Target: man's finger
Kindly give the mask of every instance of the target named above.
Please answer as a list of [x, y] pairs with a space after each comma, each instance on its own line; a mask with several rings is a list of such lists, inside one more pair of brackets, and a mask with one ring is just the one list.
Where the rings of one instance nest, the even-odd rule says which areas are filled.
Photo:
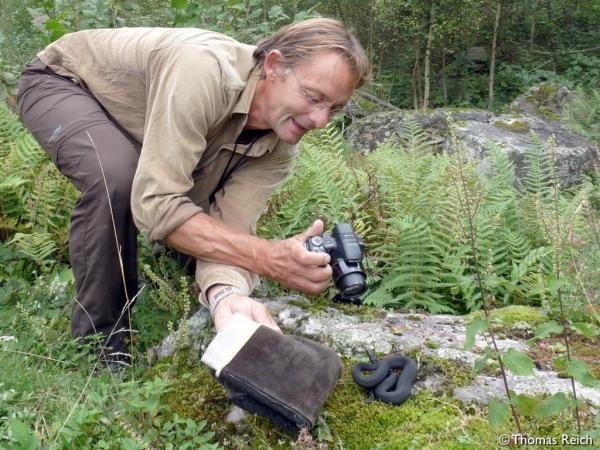
[[266, 307], [258, 302], [254, 303], [253, 301], [252, 308], [252, 319], [256, 322], [260, 324], [264, 325], [282, 334], [283, 334], [281, 330], [272, 318]]
[[310, 251], [304, 247], [294, 253], [294, 257], [301, 265], [306, 266], [324, 266], [330, 262], [331, 258], [329, 254], [324, 252], [316, 252]]
[[298, 235], [304, 241], [308, 239], [309, 237], [314, 236], [320, 235], [323, 233], [324, 229], [324, 224], [322, 220], [318, 219], [314, 221], [312, 225], [303, 232]]

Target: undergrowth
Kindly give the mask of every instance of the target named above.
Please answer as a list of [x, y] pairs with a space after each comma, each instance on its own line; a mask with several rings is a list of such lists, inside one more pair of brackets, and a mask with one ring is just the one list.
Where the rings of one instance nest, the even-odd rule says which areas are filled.
[[[538, 340], [569, 334], [591, 342], [598, 337], [600, 243], [599, 210], [593, 199], [599, 195], [592, 180], [565, 192], [557, 193], [551, 147], [532, 134], [527, 176], [517, 180], [511, 160], [490, 143], [491, 172], [482, 178], [474, 164], [460, 160], [460, 154], [446, 155], [433, 153], [420, 127], [408, 120], [400, 146], [384, 145], [366, 157], [353, 153], [333, 127], [305, 137], [294, 172], [273, 196], [257, 228], [262, 236], [281, 239], [304, 230], [317, 216], [326, 220], [328, 230], [337, 222], [349, 222], [368, 244], [367, 268], [370, 288], [365, 304], [387, 308], [413, 308], [458, 313], [479, 310], [486, 299], [490, 306], [529, 305], [544, 307], [546, 322], [536, 324], [533, 333]], [[144, 288], [138, 294], [130, 340], [134, 343], [134, 367], [124, 377], [94, 372], [98, 362], [70, 338], [69, 317], [75, 291], [66, 253], [69, 215], [78, 192], [62, 177], [12, 113], [0, 107], [0, 448], [214, 448], [213, 441], [233, 446], [234, 429], [220, 428], [225, 399], [206, 377], [179, 373], [177, 365], [186, 359], [175, 357], [168, 371], [150, 369], [144, 353], [176, 327], [179, 331], [176, 352], [186, 350], [187, 317], [198, 307], [190, 292], [191, 278], [164, 256], [156, 260], [140, 239], [139, 270]], [[483, 408], [466, 409], [446, 397], [421, 392], [399, 416], [382, 404], [367, 409], [346, 375], [331, 398], [311, 438], [335, 448], [361, 448], [393, 442], [400, 448], [473, 448], [479, 441], [494, 446], [495, 433], [511, 429], [503, 409], [488, 422]], [[531, 400], [517, 395], [511, 406], [526, 418], [529, 431], [567, 429], [570, 408], [583, 405], [565, 398], [549, 400], [558, 412], [553, 418], [528, 416], [534, 406]], [[248, 420], [258, 448], [302, 448], [298, 442], [274, 432], [267, 422], [253, 418]], [[593, 375], [574, 360], [565, 359], [566, 348], [555, 351], [564, 374], [594, 385]], [[208, 408], [200, 415], [193, 383], [206, 383]], [[529, 361], [511, 354], [499, 355], [507, 360], [507, 370], [529, 370]], [[490, 328], [475, 319], [469, 337]], [[470, 212], [461, 207], [466, 196], [472, 200]]]

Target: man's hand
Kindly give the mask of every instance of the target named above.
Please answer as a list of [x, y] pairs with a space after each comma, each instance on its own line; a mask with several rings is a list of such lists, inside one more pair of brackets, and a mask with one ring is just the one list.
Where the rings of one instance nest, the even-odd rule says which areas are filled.
[[330, 282], [332, 275], [332, 269], [328, 264], [331, 258], [327, 253], [318, 253], [307, 250], [304, 244], [309, 237], [322, 234], [325, 226], [321, 220], [316, 220], [308, 229], [301, 233], [288, 239], [279, 241], [270, 241], [266, 252], [263, 256], [261, 263], [266, 274], [286, 287], [311, 294], [318, 294], [325, 290]]
[[213, 319], [215, 326], [217, 332], [224, 328], [235, 313], [240, 313], [245, 316], [258, 323], [266, 326], [282, 334], [280, 329], [274, 321], [265, 305], [250, 297], [239, 294], [231, 294], [220, 302], [215, 309]]

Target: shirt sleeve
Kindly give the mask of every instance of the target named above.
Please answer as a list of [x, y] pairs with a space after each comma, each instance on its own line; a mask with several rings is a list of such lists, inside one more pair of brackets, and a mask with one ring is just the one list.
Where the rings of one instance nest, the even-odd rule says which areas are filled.
[[[254, 235], [256, 234], [256, 224], [266, 205], [267, 201], [271, 194], [285, 179], [292, 169], [297, 147], [280, 142], [272, 152], [259, 157], [251, 157], [237, 170], [233, 173], [224, 186], [215, 196], [215, 201], [210, 207], [209, 213], [211, 217], [219, 220], [240, 231]], [[256, 274], [241, 268], [218, 263], [208, 262], [198, 258], [196, 266], [196, 280], [201, 289], [200, 302], [205, 306], [209, 306], [205, 295], [206, 291], [214, 284], [223, 284], [235, 286], [242, 290], [246, 295], [250, 295], [259, 282], [259, 278]]]
[[131, 202], [132, 214], [137, 227], [152, 241], [160, 241], [193, 216], [202, 212], [202, 208], [194, 204], [187, 195], [193, 185], [192, 173], [207, 146], [205, 138], [210, 127], [221, 120], [220, 113], [227, 110], [227, 94], [218, 60], [207, 48], [191, 45], [180, 45], [153, 51], [147, 63], [146, 87], [147, 91], [147, 106], [144, 137], [140, 158], [133, 182]]

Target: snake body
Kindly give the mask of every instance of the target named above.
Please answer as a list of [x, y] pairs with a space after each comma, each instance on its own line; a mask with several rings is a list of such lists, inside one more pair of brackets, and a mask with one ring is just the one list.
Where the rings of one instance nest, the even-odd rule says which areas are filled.
[[[359, 363], [355, 365], [352, 370], [352, 375], [355, 382], [361, 386], [371, 390], [375, 398], [382, 401], [396, 405], [403, 403], [410, 396], [410, 391], [416, 379], [417, 371], [417, 365], [415, 361], [408, 357], [401, 355], [388, 356], [379, 361], [370, 350], [368, 354], [371, 363]], [[402, 371], [399, 377], [392, 369], [401, 369]], [[372, 372], [368, 375], [363, 375], [363, 372]]]

